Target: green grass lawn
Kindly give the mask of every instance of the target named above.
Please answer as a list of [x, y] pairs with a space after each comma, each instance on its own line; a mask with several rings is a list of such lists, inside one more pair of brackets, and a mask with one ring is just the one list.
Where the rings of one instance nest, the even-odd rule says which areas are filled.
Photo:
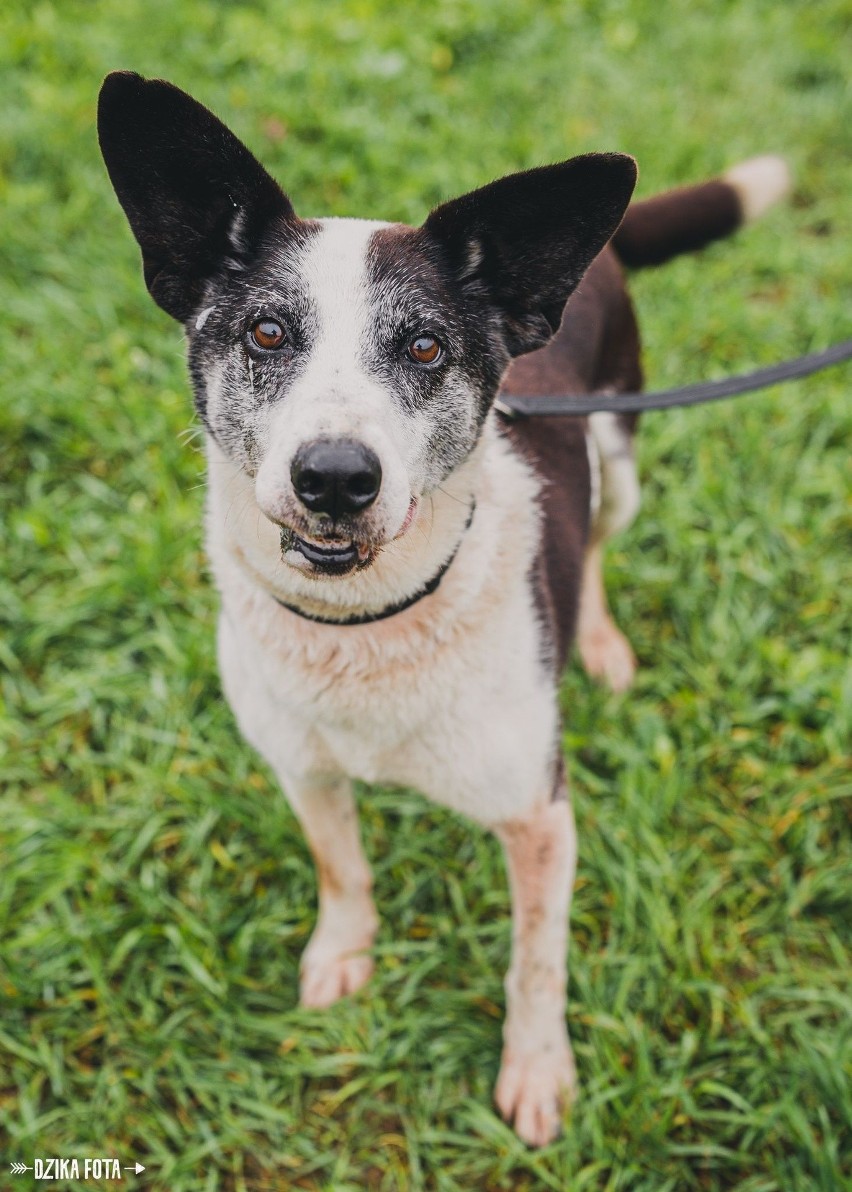
[[383, 919], [376, 974], [365, 993], [324, 1013], [296, 1009], [298, 958], [315, 921], [315, 876], [299, 828], [269, 775], [240, 738], [220, 692], [214, 661], [215, 600], [202, 553], [203, 462], [194, 433], [179, 330], [146, 297], [135, 246], [99, 162], [93, 123], [99, 80], [114, 67], [167, 76], [215, 109], [275, 171], [303, 214], [349, 214], [419, 221], [436, 201], [510, 171], [592, 149], [628, 150], [640, 160], [640, 194], [704, 177], [753, 152], [787, 151], [798, 179], [793, 200], [737, 239], [634, 280], [653, 388], [772, 362], [849, 336], [852, 304], [852, 14], [848, 2], [585, 0], [437, 0], [428, 6], [360, 1], [91, 0], [88, 4], [7, 1], [0, 12], [0, 501], [0, 926], [0, 1189], [35, 1188], [32, 1176], [10, 1177], [9, 1161], [105, 1154], [147, 1166], [135, 1186], [173, 1192], [210, 1189], [557, 1190], [828, 1192], [852, 1187], [849, 779], [849, 367], [722, 406], [647, 416], [640, 442], [645, 509], [608, 555], [614, 607], [643, 664], [635, 689], [621, 700], [601, 693], [573, 666], [564, 680], [565, 740], [582, 845], [572, 923], [570, 1013], [582, 1093], [563, 1138], [540, 1153], [527, 1152], [491, 1109], [510, 936], [506, 882], [496, 841], [408, 792], [362, 790], [363, 827]]

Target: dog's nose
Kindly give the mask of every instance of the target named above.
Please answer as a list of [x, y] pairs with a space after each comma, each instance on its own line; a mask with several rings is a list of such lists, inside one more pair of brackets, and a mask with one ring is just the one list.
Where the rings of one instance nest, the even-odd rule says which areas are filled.
[[339, 439], [335, 440], [319, 440], [302, 446], [296, 454], [291, 465], [291, 478], [295, 492], [303, 504], [311, 511], [328, 513], [334, 520], [342, 515], [359, 511], [370, 505], [378, 495], [382, 477], [381, 465], [375, 453], [363, 444], [353, 440]]

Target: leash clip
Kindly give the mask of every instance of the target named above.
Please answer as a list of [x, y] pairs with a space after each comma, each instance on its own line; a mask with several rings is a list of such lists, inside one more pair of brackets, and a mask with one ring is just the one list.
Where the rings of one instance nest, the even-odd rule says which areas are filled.
[[493, 403], [492, 408], [509, 420], [516, 420], [521, 416], [521, 412], [516, 408], [508, 405], [498, 398]]

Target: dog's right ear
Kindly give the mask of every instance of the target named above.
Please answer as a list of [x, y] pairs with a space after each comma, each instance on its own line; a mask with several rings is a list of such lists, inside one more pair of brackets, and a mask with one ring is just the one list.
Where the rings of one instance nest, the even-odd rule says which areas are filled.
[[132, 72], [115, 72], [105, 78], [98, 101], [98, 132], [101, 149], [113, 186], [142, 251], [144, 278], [154, 300], [172, 317], [185, 322], [202, 302], [205, 282], [230, 262], [239, 265], [249, 258], [265, 228], [274, 218], [297, 219], [288, 198], [248, 150], [211, 112], [184, 92], [163, 80], [147, 80]]
[[457, 279], [468, 292], [486, 297], [501, 315], [505, 343], [512, 357], [539, 348], [557, 332], [566, 302], [597, 254], [602, 250], [619, 225], [630, 200], [637, 176], [636, 162], [630, 157], [615, 153], [593, 153], [505, 177], [435, 208], [422, 227], [439, 246]]

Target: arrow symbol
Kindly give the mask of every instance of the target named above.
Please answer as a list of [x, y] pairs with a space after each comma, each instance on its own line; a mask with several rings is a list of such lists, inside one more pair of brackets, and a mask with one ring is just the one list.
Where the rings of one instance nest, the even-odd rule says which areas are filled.
[[11, 1162], [11, 1170], [12, 1174], [23, 1174], [32, 1169], [32, 1168], [18, 1162]]
[[136, 1174], [138, 1174], [146, 1170], [146, 1169], [141, 1163], [137, 1162], [133, 1167], [124, 1167], [124, 1171], [132, 1171]]

